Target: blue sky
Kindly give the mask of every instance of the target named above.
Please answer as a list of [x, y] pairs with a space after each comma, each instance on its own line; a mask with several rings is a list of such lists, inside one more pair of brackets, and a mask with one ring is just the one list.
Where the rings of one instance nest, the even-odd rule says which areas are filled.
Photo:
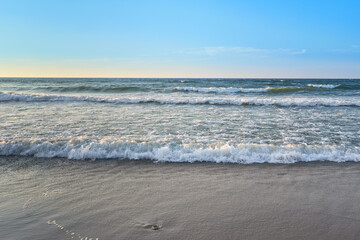
[[228, 0], [216, 1], [137, 1], [121, 1], [65, 0], [59, 1], [29, 0], [0, 0], [0, 76], [59, 77], [303, 77], [360, 78], [360, 1], [321, 1], [279, 1], [232, 1]]

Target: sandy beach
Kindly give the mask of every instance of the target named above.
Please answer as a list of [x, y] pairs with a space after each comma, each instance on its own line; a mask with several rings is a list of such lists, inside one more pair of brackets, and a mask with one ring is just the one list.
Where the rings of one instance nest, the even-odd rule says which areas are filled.
[[357, 239], [360, 235], [360, 184], [360, 163], [335, 163], [325, 162], [299, 163], [287, 165], [269, 164], [242, 165], [238, 164], [188, 163], [155, 163], [148, 161], [123, 161], [117, 160], [79, 161], [60, 159], [45, 159], [13, 157], [1, 157], [0, 200], [0, 235], [2, 239], [87, 239], [125, 239]]

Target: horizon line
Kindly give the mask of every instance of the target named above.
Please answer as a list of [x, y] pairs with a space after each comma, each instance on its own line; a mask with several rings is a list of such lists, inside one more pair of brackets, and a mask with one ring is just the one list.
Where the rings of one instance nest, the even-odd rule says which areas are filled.
[[324, 79], [335, 80], [339, 79], [354, 80], [360, 80], [360, 77], [351, 78], [347, 77], [342, 78], [336, 77], [337, 78], [327, 77], [52, 77], [42, 77], [44, 76], [38, 77], [20, 77], [22, 76], [16, 77], [4, 77], [0, 76], [0, 79], [3, 78], [44, 78], [42, 79], [48, 78], [53, 79], [60, 78], [64, 78], [75, 79], [73, 78], [80, 79], [96, 79], [100, 78], [105, 79]]

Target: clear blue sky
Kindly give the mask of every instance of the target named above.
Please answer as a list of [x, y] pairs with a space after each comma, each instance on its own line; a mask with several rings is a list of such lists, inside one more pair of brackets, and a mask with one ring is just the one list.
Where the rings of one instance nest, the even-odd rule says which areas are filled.
[[0, 0], [0, 76], [34, 76], [115, 77], [331, 77], [360, 78], [360, 1], [353, 0], [331, 1], [316, 0], [288, 1], [275, 0], [269, 1], [232, 1], [228, 0], [208, 1], [156, 1], [145, 1], [131, 0], [127, 1], [61, 0]]

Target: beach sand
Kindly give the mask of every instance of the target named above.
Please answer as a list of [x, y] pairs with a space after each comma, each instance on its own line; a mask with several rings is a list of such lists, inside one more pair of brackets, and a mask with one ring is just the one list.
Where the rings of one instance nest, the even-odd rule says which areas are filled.
[[360, 239], [360, 163], [340, 163], [320, 162], [291, 164], [287, 165], [261, 164], [248, 165], [204, 163], [153, 163], [149, 161], [129, 161], [111, 160], [81, 161], [61, 159], [44, 159], [13, 157], [0, 157], [0, 239], [38, 239], [132, 239]]

